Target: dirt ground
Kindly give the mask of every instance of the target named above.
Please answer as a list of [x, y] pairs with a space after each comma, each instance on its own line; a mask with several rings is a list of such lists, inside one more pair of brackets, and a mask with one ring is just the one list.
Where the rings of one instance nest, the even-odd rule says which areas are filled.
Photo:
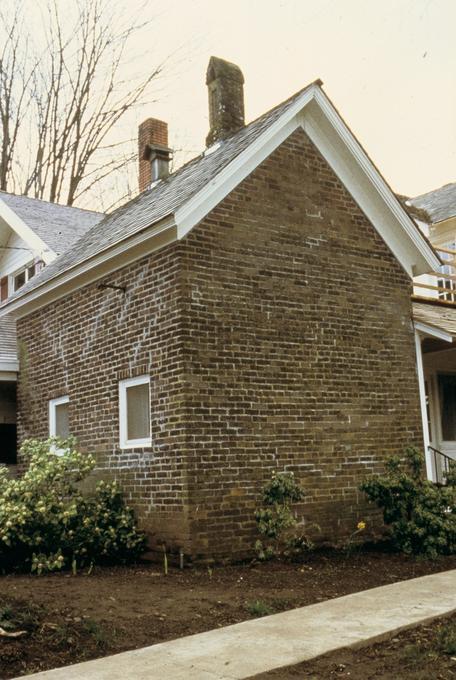
[[329, 680], [333, 679], [372, 680], [454, 680], [456, 676], [456, 615], [399, 634], [390, 640], [355, 650], [345, 649], [320, 657], [312, 661], [254, 676], [256, 680]]
[[[67, 573], [44, 576], [12, 575], [0, 577], [0, 627], [9, 632], [25, 631], [19, 638], [0, 637], [0, 679], [6, 679], [126, 650], [136, 648], [238, 622], [243, 620], [321, 601], [368, 588], [456, 567], [456, 556], [427, 561], [366, 549], [350, 555], [329, 551], [312, 553], [300, 564], [273, 562], [262, 564], [179, 570], [171, 569], [166, 577], [159, 565], [145, 564], [131, 567], [95, 568], [91, 574], [82, 572], [75, 576]], [[332, 675], [308, 676], [301, 677], [332, 677]]]

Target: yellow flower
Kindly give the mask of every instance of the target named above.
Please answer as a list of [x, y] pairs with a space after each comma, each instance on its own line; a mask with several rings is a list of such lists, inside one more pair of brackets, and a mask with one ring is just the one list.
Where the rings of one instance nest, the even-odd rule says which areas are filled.
[[357, 529], [361, 531], [365, 529], [366, 527], [366, 523], [363, 521], [359, 521], [357, 525]]

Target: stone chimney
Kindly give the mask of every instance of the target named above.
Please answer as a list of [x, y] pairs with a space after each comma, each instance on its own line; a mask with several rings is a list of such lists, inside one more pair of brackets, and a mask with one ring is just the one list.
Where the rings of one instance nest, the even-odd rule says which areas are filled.
[[210, 129], [206, 139], [207, 146], [211, 146], [214, 142], [224, 139], [243, 127], [245, 123], [244, 114], [244, 100], [243, 91], [244, 77], [239, 67], [234, 64], [213, 56], [209, 60], [206, 76], [206, 83], [208, 87], [209, 105], [209, 115]]
[[169, 163], [171, 159], [172, 150], [168, 146], [168, 127], [167, 123], [157, 119], [149, 118], [139, 125], [138, 134], [139, 179], [139, 191], [142, 192], [148, 188], [153, 181], [166, 178], [169, 174]]

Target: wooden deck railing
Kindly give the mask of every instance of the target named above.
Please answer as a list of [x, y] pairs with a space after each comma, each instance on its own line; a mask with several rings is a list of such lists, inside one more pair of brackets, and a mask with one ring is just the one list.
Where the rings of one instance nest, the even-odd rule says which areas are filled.
[[456, 250], [440, 247], [435, 247], [435, 249], [442, 259], [442, 269], [446, 267], [450, 268], [450, 273], [444, 273], [441, 271], [432, 271], [427, 274], [429, 280], [425, 282], [414, 280], [414, 297], [429, 300], [433, 300], [456, 306]]

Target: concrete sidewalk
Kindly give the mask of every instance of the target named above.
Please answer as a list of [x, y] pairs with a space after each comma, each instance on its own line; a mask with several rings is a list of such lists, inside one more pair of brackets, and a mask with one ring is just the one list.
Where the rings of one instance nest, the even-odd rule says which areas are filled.
[[437, 617], [456, 611], [456, 569], [368, 590], [309, 606], [199, 634], [63, 668], [27, 676], [36, 680], [161, 680], [166, 677], [175, 680], [238, 680], [283, 666], [295, 664], [345, 646], [358, 646]]

